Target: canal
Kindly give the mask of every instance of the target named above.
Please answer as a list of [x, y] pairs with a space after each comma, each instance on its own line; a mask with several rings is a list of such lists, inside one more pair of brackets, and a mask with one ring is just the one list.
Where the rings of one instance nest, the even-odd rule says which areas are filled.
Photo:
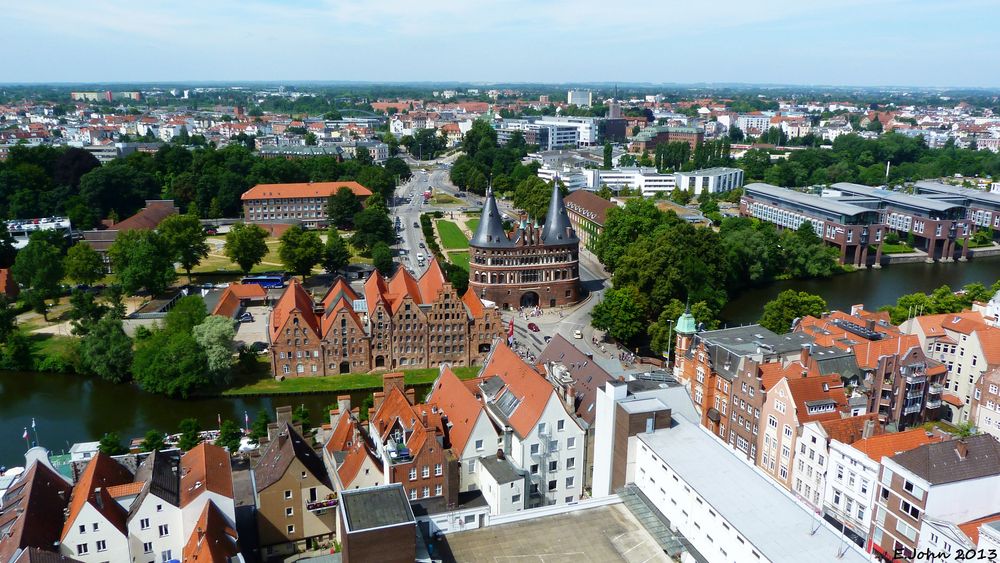
[[[39, 443], [54, 453], [62, 453], [75, 442], [98, 440], [106, 432], [117, 431], [124, 442], [133, 437], [141, 437], [150, 429], [171, 433], [176, 433], [179, 421], [186, 418], [197, 418], [205, 430], [218, 428], [218, 418], [233, 420], [243, 427], [245, 414], [249, 415], [252, 424], [260, 408], [266, 409], [273, 420], [275, 407], [286, 405], [296, 406], [303, 405], [309, 410], [314, 427], [328, 421], [328, 406], [335, 405], [337, 395], [351, 394], [353, 406], [360, 406], [369, 392], [361, 391], [264, 397], [223, 397], [174, 399], [142, 392], [136, 386], [112, 384], [96, 378], [67, 374], [0, 371], [0, 465], [13, 466], [22, 465], [26, 442], [21, 438], [26, 427], [33, 442], [36, 436], [31, 429], [31, 420], [35, 419]], [[423, 385], [418, 391], [418, 398], [429, 389]]]
[[[39, 443], [57, 454], [68, 449], [72, 443], [99, 439], [106, 432], [117, 431], [123, 440], [141, 436], [150, 428], [175, 433], [180, 419], [196, 417], [205, 429], [216, 429], [218, 416], [236, 421], [242, 426], [245, 412], [253, 419], [260, 408], [264, 408], [273, 416], [275, 406], [304, 404], [310, 411], [313, 425], [327, 421], [327, 406], [336, 403], [337, 393], [266, 397], [229, 397], [174, 399], [144, 393], [134, 386], [109, 384], [98, 379], [72, 375], [12, 372], [0, 372], [0, 465], [14, 466], [23, 464], [24, 442], [20, 436], [35, 418]], [[756, 322], [764, 305], [782, 291], [792, 289], [821, 295], [831, 308], [845, 309], [856, 303], [864, 303], [869, 310], [893, 303], [900, 295], [919, 291], [928, 292], [946, 283], [956, 289], [968, 283], [979, 282], [989, 285], [1000, 277], [1000, 257], [953, 264], [899, 264], [820, 280], [784, 281], [746, 291], [727, 304], [721, 315], [728, 325]], [[351, 392], [353, 405], [359, 405], [368, 392]]]

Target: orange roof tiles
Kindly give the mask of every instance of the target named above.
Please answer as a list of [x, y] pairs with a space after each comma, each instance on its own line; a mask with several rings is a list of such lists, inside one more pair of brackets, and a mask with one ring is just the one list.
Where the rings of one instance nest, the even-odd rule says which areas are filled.
[[462, 297], [462, 301], [466, 306], [472, 318], [481, 318], [484, 310], [484, 305], [478, 296], [469, 288]]
[[132, 216], [112, 225], [109, 229], [123, 232], [133, 230], [153, 230], [167, 217], [178, 213], [178, 209], [174, 204], [173, 200], [147, 200], [145, 207]]
[[207, 502], [188, 540], [183, 549], [183, 562], [188, 563], [225, 563], [239, 553], [238, 538], [237, 532], [229, 526], [223, 514], [213, 502]]
[[[124, 532], [127, 515], [123, 507], [116, 502], [108, 491], [108, 487], [130, 483], [133, 479], [132, 474], [124, 467], [107, 455], [102, 453], [97, 453], [87, 465], [77, 484], [74, 486], [61, 536], [62, 540], [72, 530], [76, 519], [85, 505], [89, 503], [120, 531]], [[98, 494], [102, 498], [97, 501]]]
[[345, 488], [349, 488], [365, 463], [366, 460], [370, 461], [379, 471], [380, 475], [382, 465], [381, 461], [375, 458], [363, 439], [359, 439], [349, 448], [343, 460], [337, 468], [337, 472], [341, 485]]
[[855, 346], [853, 350], [855, 354], [858, 366], [864, 369], [874, 369], [878, 364], [879, 358], [883, 356], [896, 355], [902, 355], [911, 349], [920, 347], [919, 340], [916, 335], [902, 335], [896, 338], [889, 338], [878, 341], [865, 341]]
[[233, 480], [229, 454], [223, 447], [205, 443], [201, 443], [181, 456], [180, 503], [182, 508], [199, 496], [204, 491], [209, 491], [227, 498], [234, 498]]
[[942, 398], [943, 401], [953, 406], [961, 408], [964, 406], [964, 401], [959, 397], [953, 394], [949, 393], [943, 393]]
[[959, 529], [971, 540], [973, 544], [978, 545], [979, 539], [979, 528], [981, 525], [1000, 520], [1000, 512], [994, 514], [966, 522], [958, 525]]
[[281, 329], [292, 315], [297, 312], [315, 333], [320, 337], [320, 328], [313, 310], [313, 302], [312, 298], [297, 280], [293, 279], [273, 309], [271, 316], [271, 339], [272, 343], [278, 337]]
[[356, 196], [365, 197], [372, 195], [370, 190], [357, 182], [349, 181], [347, 182], [323, 182], [268, 184], [258, 184], [242, 194], [241, 200], [307, 198], [328, 197], [345, 187], [351, 190]]
[[261, 286], [257, 284], [232, 284], [226, 288], [212, 312], [213, 315], [228, 317], [234, 317], [243, 299], [256, 299], [261, 300], [266, 297], [266, 290]]
[[975, 332], [978, 338], [983, 352], [984, 358], [989, 365], [996, 365], [1000, 364], [1000, 329], [992, 327], [986, 327]]
[[446, 367], [432, 388], [429, 402], [445, 413], [449, 422], [452, 426], [448, 435], [450, 440], [451, 447], [459, 456], [463, 452], [478, 420], [485, 407], [450, 369]]
[[508, 418], [512, 428], [522, 437], [527, 436], [535, 426], [550, 398], [556, 392], [547, 380], [519, 357], [502, 341], [495, 346], [489, 361], [484, 367], [482, 373], [486, 379], [497, 375], [505, 382], [505, 387], [496, 397], [500, 397], [505, 393], [511, 393], [521, 401]]
[[[817, 376], [789, 378], [788, 383], [789, 390], [796, 404], [796, 415], [800, 424], [812, 421], [836, 420], [840, 418], [840, 409], [846, 405], [846, 394], [840, 377], [837, 373], [825, 376]], [[808, 413], [808, 402], [831, 400], [837, 405], [833, 411], [812, 414]]]
[[0, 293], [8, 297], [13, 298], [19, 294], [19, 287], [15, 281], [9, 268], [0, 269]]
[[868, 422], [874, 422], [873, 430], [876, 435], [881, 433], [882, 428], [879, 423], [877, 413], [870, 413], [868, 414], [834, 420], [829, 420], [820, 422], [830, 439], [834, 439], [846, 444], [851, 444], [863, 438], [864, 430]]
[[137, 495], [141, 492], [145, 484], [145, 481], [137, 481], [135, 482], [107, 487], [107, 492], [115, 499], [128, 496]]
[[418, 286], [421, 296], [422, 303], [429, 303], [434, 301], [442, 291], [446, 280], [443, 272], [437, 260], [436, 256], [432, 256], [427, 269], [421, 276], [418, 282]]
[[947, 330], [968, 334], [977, 329], [986, 326], [982, 319], [982, 315], [978, 312], [964, 311], [965, 312], [927, 315], [916, 317], [916, 319], [926, 337], [944, 336]]
[[924, 429], [917, 428], [897, 433], [887, 433], [860, 440], [851, 445], [877, 462], [881, 462], [882, 457], [895, 455], [929, 443], [944, 441], [942, 437], [935, 435], [929, 435]]

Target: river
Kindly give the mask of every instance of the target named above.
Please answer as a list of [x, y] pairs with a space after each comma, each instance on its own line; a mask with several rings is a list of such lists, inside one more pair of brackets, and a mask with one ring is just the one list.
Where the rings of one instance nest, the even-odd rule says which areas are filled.
[[353, 406], [359, 406], [368, 392], [330, 393], [267, 397], [225, 397], [174, 399], [142, 392], [136, 386], [111, 384], [97, 378], [62, 374], [0, 371], [0, 465], [14, 466], [23, 464], [23, 452], [27, 443], [21, 438], [26, 427], [32, 441], [36, 440], [30, 422], [35, 419], [38, 442], [54, 453], [61, 453], [77, 442], [97, 440], [106, 432], [117, 431], [124, 442], [133, 437], [141, 437], [150, 429], [171, 433], [177, 432], [178, 422], [185, 418], [197, 418], [204, 429], [217, 429], [218, 418], [231, 419], [243, 427], [245, 412], [253, 422], [259, 409], [266, 409], [273, 420], [275, 407], [285, 405], [304, 405], [310, 412], [312, 425], [328, 422], [328, 406], [336, 403], [336, 395], [351, 394]]
[[720, 315], [722, 321], [730, 325], [753, 323], [759, 319], [764, 305], [783, 291], [790, 289], [817, 294], [825, 299], [830, 309], [849, 310], [851, 305], [863, 303], [867, 309], [873, 310], [885, 305], [894, 304], [899, 296], [917, 292], [929, 292], [943, 285], [947, 285], [956, 290], [969, 283], [980, 282], [990, 287], [1000, 276], [1000, 257], [992, 257], [961, 263], [910, 263], [890, 265], [879, 269], [868, 269], [824, 279], [779, 281], [762, 287], [747, 290], [730, 301], [723, 309]]
[[[304, 404], [310, 411], [313, 424], [326, 422], [326, 406], [336, 403], [336, 393], [267, 397], [231, 397], [172, 399], [144, 393], [134, 386], [109, 384], [98, 379], [74, 375], [10, 372], [0, 372], [0, 465], [22, 465], [25, 443], [21, 437], [25, 427], [30, 429], [32, 417], [36, 420], [39, 443], [57, 453], [67, 450], [72, 443], [99, 439], [106, 432], [117, 431], [123, 440], [144, 435], [150, 428], [173, 433], [181, 419], [195, 416], [206, 430], [216, 428], [218, 416], [243, 424], [245, 412], [253, 419], [259, 409], [264, 408], [273, 415], [275, 406]], [[966, 263], [934, 264], [917, 263], [892, 265], [878, 270], [867, 270], [820, 280], [784, 281], [746, 291], [727, 304], [721, 315], [729, 325], [756, 322], [764, 304], [786, 289], [794, 289], [822, 295], [831, 308], [846, 309], [859, 302], [871, 309], [894, 302], [899, 295], [919, 291], [928, 292], [946, 283], [956, 289], [967, 283], [980, 282], [989, 285], [1000, 277], [1000, 257], [970, 261]], [[352, 403], [357, 406], [368, 392], [352, 392]]]

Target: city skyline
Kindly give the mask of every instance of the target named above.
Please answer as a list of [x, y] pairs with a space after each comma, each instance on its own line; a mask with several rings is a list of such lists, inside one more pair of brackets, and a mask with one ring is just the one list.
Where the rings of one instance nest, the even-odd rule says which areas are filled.
[[[14, 43], [33, 46], [9, 61], [4, 83], [263, 81], [566, 83], [602, 82], [945, 87], [986, 88], [1000, 86], [993, 76], [981, 70], [993, 67], [1000, 40], [989, 28], [989, 18], [976, 17], [977, 10], [990, 8], [987, 2], [971, 0], [945, 5], [922, 1], [848, 2], [832, 14], [820, 7], [780, 0], [761, 6], [726, 1], [707, 15], [700, 7], [649, 4], [615, 12], [602, 3], [553, 1], [536, 3], [504, 2], [494, 10], [477, 3], [426, 2], [417, 11], [405, 2], [297, 2], [291, 7], [268, 1], [198, 5], [182, 2], [166, 6], [139, 6], [112, 1], [90, 6], [85, 14], [65, 2], [8, 5], [6, 16]], [[942, 29], [962, 29], [959, 43], [937, 32]]]

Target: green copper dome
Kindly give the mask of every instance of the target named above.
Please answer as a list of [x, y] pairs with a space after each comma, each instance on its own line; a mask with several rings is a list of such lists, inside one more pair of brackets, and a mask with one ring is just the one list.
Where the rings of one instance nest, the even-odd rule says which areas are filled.
[[683, 334], [694, 334], [697, 330], [697, 325], [695, 317], [691, 313], [689, 305], [683, 314], [676, 320], [676, 332]]

